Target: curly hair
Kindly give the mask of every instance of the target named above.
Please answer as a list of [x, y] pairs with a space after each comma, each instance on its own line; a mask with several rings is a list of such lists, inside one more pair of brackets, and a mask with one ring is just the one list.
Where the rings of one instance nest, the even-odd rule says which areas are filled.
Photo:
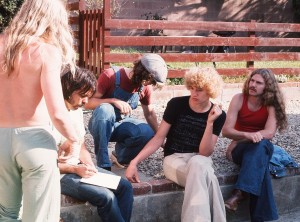
[[61, 51], [63, 66], [69, 65], [72, 71], [75, 71], [75, 66], [76, 54], [73, 45], [73, 38], [71, 30], [68, 23], [68, 13], [65, 7], [63, 0], [25, 0], [20, 9], [7, 28], [3, 32], [6, 37], [6, 43], [4, 55], [5, 55], [3, 67], [2, 67], [9, 75], [14, 69], [16, 59], [20, 56], [23, 51], [31, 42], [35, 38], [42, 38], [46, 40], [46, 42], [55, 46]]
[[287, 128], [288, 123], [285, 108], [285, 104], [283, 95], [280, 89], [274, 74], [268, 69], [257, 69], [252, 72], [245, 82], [243, 88], [243, 94], [247, 96], [249, 95], [249, 83], [252, 77], [257, 74], [261, 76], [264, 80], [265, 84], [265, 88], [263, 93], [261, 97], [262, 101], [262, 105], [267, 106], [272, 106], [275, 108], [276, 122], [279, 131], [282, 131]]
[[215, 98], [221, 93], [223, 85], [223, 81], [222, 78], [214, 68], [209, 67], [203, 68], [197, 67], [193, 67], [187, 71], [184, 77], [184, 81], [187, 88], [188, 89], [194, 88], [199, 89], [203, 89], [206, 91], [210, 98]]
[[69, 69], [64, 72], [61, 77], [61, 81], [63, 93], [64, 100], [68, 100], [75, 91], [79, 91], [78, 94], [83, 97], [85, 97], [87, 93], [91, 92], [91, 96], [96, 92], [96, 88], [97, 82], [95, 75], [90, 71], [86, 69], [77, 67], [76, 66], [75, 71], [74, 75]]
[[[141, 60], [137, 60], [133, 63], [134, 65], [132, 71], [133, 74], [131, 80], [134, 86], [140, 86], [144, 80], [147, 81], [153, 79], [153, 75], [142, 65]], [[155, 85], [155, 82], [151, 83], [154, 85]]]

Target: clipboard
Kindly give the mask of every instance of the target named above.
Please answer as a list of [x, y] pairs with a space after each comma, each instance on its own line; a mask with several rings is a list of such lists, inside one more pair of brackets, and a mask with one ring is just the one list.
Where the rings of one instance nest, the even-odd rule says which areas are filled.
[[98, 186], [105, 187], [111, 189], [117, 189], [118, 186], [121, 179], [121, 177], [116, 175], [98, 172], [98, 173], [91, 177], [87, 178], [82, 178], [80, 181], [80, 182], [89, 184]]

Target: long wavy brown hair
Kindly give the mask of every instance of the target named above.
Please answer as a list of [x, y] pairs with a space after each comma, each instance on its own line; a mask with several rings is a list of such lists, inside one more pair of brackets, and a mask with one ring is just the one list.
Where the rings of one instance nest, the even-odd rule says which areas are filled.
[[262, 105], [267, 106], [272, 106], [275, 108], [276, 122], [279, 131], [282, 131], [287, 128], [288, 123], [285, 108], [285, 104], [283, 95], [280, 89], [277, 81], [273, 73], [268, 69], [258, 69], [253, 71], [244, 84], [243, 90], [243, 94], [248, 96], [249, 94], [249, 83], [252, 77], [257, 74], [261, 76], [264, 79], [265, 83], [265, 88], [263, 94], [261, 95]]

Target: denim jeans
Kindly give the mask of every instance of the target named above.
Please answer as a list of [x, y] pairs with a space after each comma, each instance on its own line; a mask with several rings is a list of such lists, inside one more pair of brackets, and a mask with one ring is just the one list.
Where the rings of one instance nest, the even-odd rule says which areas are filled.
[[250, 197], [250, 214], [252, 222], [258, 222], [278, 219], [277, 210], [273, 195], [271, 180], [269, 169], [269, 162], [272, 156], [273, 151], [273, 147], [272, 143], [268, 140], [265, 139], [258, 143], [239, 143], [232, 152], [233, 161], [241, 167], [237, 182], [235, 188], [243, 191], [249, 193]]
[[140, 120], [129, 117], [126, 118], [117, 122], [114, 108], [111, 104], [103, 103], [95, 109], [89, 123], [89, 129], [94, 139], [95, 151], [97, 162], [98, 167], [110, 167], [111, 163], [109, 159], [108, 150], [108, 142], [116, 142], [116, 152], [117, 158], [120, 163], [129, 163], [140, 151], [152, 137], [153, 137], [154, 133], [151, 127], [146, 123]]
[[[97, 207], [98, 214], [103, 222], [129, 222], [131, 217], [133, 202], [133, 190], [130, 182], [125, 179], [121, 178], [120, 182], [117, 189], [113, 190], [106, 188], [83, 183], [80, 182], [81, 177], [75, 174], [67, 174], [62, 177], [61, 182], [61, 193], [83, 201], [87, 201], [93, 205]], [[111, 173], [110, 172], [100, 168], [98, 168], [98, 172]]]

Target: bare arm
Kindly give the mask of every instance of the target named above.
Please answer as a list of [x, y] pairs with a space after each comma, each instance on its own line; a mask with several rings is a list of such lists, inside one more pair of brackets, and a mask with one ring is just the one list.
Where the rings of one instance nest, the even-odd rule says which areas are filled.
[[80, 156], [81, 164], [75, 165], [71, 165], [64, 162], [59, 162], [58, 165], [60, 172], [64, 174], [70, 173], [77, 174], [78, 176], [86, 178], [91, 176], [95, 174], [97, 171], [93, 162], [91, 156], [89, 152], [86, 148], [85, 143], [83, 143], [81, 147]]
[[258, 142], [263, 138], [267, 139], [271, 139], [275, 134], [276, 130], [276, 120], [274, 107], [268, 107], [268, 109], [269, 115], [264, 129], [257, 132], [245, 132], [236, 130], [234, 127], [237, 120], [238, 113], [242, 105], [242, 94], [239, 94], [234, 96], [231, 102], [227, 113], [227, 117], [222, 132], [224, 136], [238, 142], [243, 141], [247, 141]]
[[208, 157], [213, 153], [216, 142], [217, 142], [218, 136], [214, 135], [213, 132], [213, 125], [215, 120], [222, 114], [222, 110], [221, 109], [218, 105], [214, 105], [209, 114], [205, 131], [200, 144], [199, 147], [199, 154]]
[[90, 153], [87, 149], [85, 143], [83, 143], [81, 147], [80, 156], [80, 161], [95, 168], [96, 168], [94, 164]]
[[154, 131], [155, 132], [159, 131], [158, 130], [158, 123], [156, 114], [154, 109], [152, 105], [143, 105], [142, 103], [142, 107], [144, 115], [144, 116], [147, 122], [151, 127]]
[[41, 86], [49, 114], [52, 121], [57, 130], [61, 133], [64, 137], [73, 142], [79, 141], [79, 138], [71, 124], [70, 118], [64, 102], [61, 84], [60, 77], [60, 71], [62, 63], [60, 55], [57, 49], [51, 46], [44, 49], [41, 55], [44, 62], [42, 67], [41, 76]]
[[237, 120], [238, 113], [241, 108], [243, 100], [242, 95], [243, 94], [236, 94], [232, 99], [229, 106], [226, 118], [222, 131], [222, 133], [224, 136], [237, 141], [237, 140], [241, 140], [245, 139], [244, 132], [237, 131], [234, 127]]
[[140, 182], [140, 180], [138, 176], [137, 167], [138, 163], [139, 163], [148, 157], [158, 149], [161, 147], [171, 126], [171, 125], [166, 122], [163, 120], [156, 134], [155, 135], [146, 145], [141, 151], [130, 163], [130, 164], [127, 169], [125, 175], [128, 180], [132, 182]]
[[103, 103], [108, 103], [112, 105], [113, 105], [119, 109], [121, 113], [126, 115], [129, 114], [129, 116], [132, 112], [132, 109], [128, 103], [124, 101], [114, 98], [102, 98], [103, 95], [97, 91], [93, 96], [94, 97], [90, 98], [88, 103], [84, 106], [86, 108], [84, 109], [89, 109], [93, 110], [97, 107]]

